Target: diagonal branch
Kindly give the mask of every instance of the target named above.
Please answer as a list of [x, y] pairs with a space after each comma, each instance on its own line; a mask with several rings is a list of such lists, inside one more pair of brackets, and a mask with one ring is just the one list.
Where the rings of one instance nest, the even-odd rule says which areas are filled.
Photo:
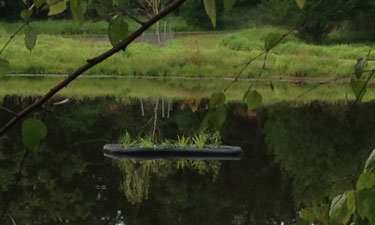
[[40, 107], [45, 103], [52, 97], [62, 89], [67, 86], [78, 77], [86, 71], [98, 64], [102, 62], [116, 53], [123, 50], [145, 31], [154, 24], [158, 21], [166, 16], [171, 12], [176, 9], [187, 0], [175, 0], [163, 10], [152, 18], [146, 22], [123, 41], [119, 44], [111, 49], [96, 57], [87, 61], [87, 63], [70, 75], [68, 77], [53, 88], [36, 102], [21, 111], [0, 129], [0, 137], [3, 135], [14, 126], [22, 119], [32, 112], [36, 109]]

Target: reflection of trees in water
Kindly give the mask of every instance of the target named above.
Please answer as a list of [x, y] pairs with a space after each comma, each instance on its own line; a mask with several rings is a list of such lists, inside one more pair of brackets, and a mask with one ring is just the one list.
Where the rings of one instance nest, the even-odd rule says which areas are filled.
[[369, 103], [359, 105], [353, 108], [351, 105], [335, 104], [336, 105], [313, 102], [308, 104], [297, 107], [284, 104], [273, 106], [268, 112], [268, 119], [265, 128], [266, 141], [269, 149], [273, 154], [276, 160], [287, 172], [293, 180], [293, 189], [294, 197], [300, 207], [304, 207], [303, 213], [310, 218], [315, 218], [315, 223], [328, 224], [335, 223], [328, 219], [329, 205], [332, 198], [347, 189], [352, 189], [353, 177], [358, 172], [359, 164], [375, 146], [375, 121], [371, 119], [375, 108], [375, 104]]
[[[229, 106], [228, 118], [223, 130], [223, 144], [234, 144], [242, 146], [246, 153], [243, 161], [223, 162], [220, 167], [212, 161], [210, 165], [204, 161], [184, 162], [184, 169], [180, 168], [182, 161], [159, 161], [155, 164], [151, 163], [144, 168], [136, 163], [119, 170], [118, 162], [103, 158], [102, 152], [103, 142], [82, 142], [88, 140], [109, 140], [116, 143], [125, 129], [137, 136], [143, 136], [145, 132], [138, 124], [145, 124], [152, 115], [152, 106], [149, 111], [145, 102], [145, 118], [139, 112], [139, 100], [122, 103], [113, 98], [75, 100], [44, 115], [49, 129], [48, 135], [40, 150], [30, 155], [26, 162], [21, 181], [8, 212], [19, 224], [65, 224], [68, 219], [70, 224], [107, 224], [117, 216], [117, 210], [121, 210], [125, 222], [130, 225], [139, 224], [187, 224], [271, 224], [282, 221], [292, 221], [295, 216], [294, 206], [291, 197], [289, 180], [281, 175], [279, 168], [267, 154], [264, 144], [259, 136], [256, 116], [244, 113], [241, 105], [234, 104]], [[14, 176], [23, 153], [22, 140], [17, 129], [0, 140], [0, 208], [5, 197], [13, 187]], [[170, 118], [161, 118], [159, 124], [164, 137], [173, 138], [180, 134], [191, 135], [197, 128], [205, 113], [204, 107], [199, 107], [196, 111], [189, 108], [181, 109], [181, 102], [175, 102]], [[124, 178], [134, 176], [134, 171], [138, 171], [137, 178], [131, 178], [137, 194], [145, 190], [139, 187], [148, 187], [148, 198], [141, 203], [133, 204], [125, 199], [125, 195], [121, 188], [121, 177], [125, 174]], [[6, 107], [12, 109], [19, 107], [19, 100], [8, 98]], [[258, 151], [253, 151], [257, 142]], [[220, 171], [214, 180], [216, 171]]]

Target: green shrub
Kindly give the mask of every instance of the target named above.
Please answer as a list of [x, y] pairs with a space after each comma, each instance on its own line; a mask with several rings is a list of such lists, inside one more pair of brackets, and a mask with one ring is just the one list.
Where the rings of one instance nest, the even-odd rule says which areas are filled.
[[299, 37], [304, 40], [310, 42], [316, 42], [320, 43], [336, 28], [340, 27], [344, 22], [349, 21], [352, 23], [354, 30], [361, 31], [371, 30], [375, 28], [375, 22], [372, 18], [375, 11], [375, 2], [370, 0], [342, 0], [320, 1], [307, 1], [305, 8], [301, 11], [296, 5], [295, 0], [270, 0], [263, 6], [258, 7], [262, 14], [259, 19], [266, 23], [285, 26], [296, 27], [299, 33]]
[[[190, 24], [194, 26], [200, 27], [204, 29], [213, 29], [211, 22], [205, 11], [204, 6], [204, 2], [201, 0], [189, 0], [182, 5], [181, 8], [178, 13], [183, 18]], [[222, 28], [223, 26], [223, 10], [222, 1], [216, 1], [217, 16], [217, 28]]]

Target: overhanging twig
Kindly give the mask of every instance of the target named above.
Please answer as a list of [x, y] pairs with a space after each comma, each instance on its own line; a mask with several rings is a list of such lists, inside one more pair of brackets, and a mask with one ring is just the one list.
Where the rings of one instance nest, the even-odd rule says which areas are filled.
[[25, 23], [17, 29], [15, 33], [12, 34], [8, 40], [4, 45], [0, 51], [0, 56], [6, 48], [14, 38], [28, 23], [27, 22]]
[[[274, 48], [288, 36], [297, 28], [293, 28], [291, 29], [280, 37], [273, 45], [271, 48], [264, 51], [259, 54], [253, 58], [248, 61], [241, 69], [233, 81], [226, 86], [223, 91], [225, 92], [235, 83], [239, 80], [242, 75], [244, 71], [252, 62], [266, 54], [266, 56], [264, 60], [262, 70], [264, 70], [265, 69], [267, 57], [270, 51]], [[259, 75], [258, 78], [260, 77]], [[261, 76], [261, 73], [260, 74]]]
[[94, 58], [87, 61], [87, 63], [70, 75], [68, 77], [53, 88], [36, 102], [19, 112], [17, 117], [14, 117], [3, 126], [0, 130], [0, 137], [6, 133], [10, 129], [22, 119], [32, 112], [37, 108], [41, 106], [62, 89], [67, 86], [78, 77], [86, 71], [98, 64], [102, 62], [116, 53], [123, 50], [145, 31], [154, 24], [158, 21], [166, 16], [171, 12], [176, 9], [187, 0], [176, 0], [173, 2], [160, 12], [135, 31], [123, 41], [116, 46], [109, 50]]

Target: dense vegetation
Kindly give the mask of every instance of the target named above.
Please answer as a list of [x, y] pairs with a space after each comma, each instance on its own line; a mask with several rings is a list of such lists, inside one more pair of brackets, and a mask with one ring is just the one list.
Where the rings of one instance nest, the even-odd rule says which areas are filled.
[[[337, 29], [353, 32], [357, 35], [360, 34], [362, 40], [373, 40], [375, 24], [371, 17], [375, 12], [375, 3], [370, 0], [361, 1], [359, 0], [308, 1], [303, 11], [299, 10], [294, 0], [276, 0], [260, 1], [256, 0], [242, 1], [237, 1], [232, 11], [226, 12], [220, 2], [216, 2], [216, 6], [218, 13], [217, 24], [216, 28], [213, 28], [204, 10], [203, 1], [197, 0], [192, 0], [187, 2], [177, 11], [171, 14], [169, 19], [165, 20], [172, 26], [175, 31], [182, 32], [192, 31], [217, 30], [239, 29], [262, 25], [276, 25], [284, 27], [297, 27], [298, 32], [298, 36], [307, 41], [321, 42], [327, 37], [329, 33]], [[0, 3], [0, 13], [4, 21], [16, 21], [20, 20], [19, 12], [25, 7], [21, 1], [3, 0]], [[98, 15], [92, 0], [88, 0], [86, 17], [89, 19], [98, 19]], [[139, 6], [135, 1], [129, 1], [122, 6], [132, 13]], [[68, 34], [80, 33], [83, 32], [76, 28], [71, 28], [65, 24], [63, 33]], [[72, 17], [70, 11], [69, 10], [55, 18], [59, 19], [67, 19]], [[89, 31], [94, 34], [104, 34], [101, 24], [94, 30]], [[41, 13], [36, 17], [40, 20], [44, 20], [48, 19], [47, 13]], [[50, 32], [54, 33], [57, 28], [52, 25], [50, 28]], [[145, 12], [141, 11], [139, 16], [146, 17]], [[164, 1], [164, 5], [169, 1]], [[136, 26], [134, 23], [130, 26]]]
[[[137, 43], [130, 46], [126, 52], [118, 54], [112, 58], [89, 70], [86, 74], [137, 76], [179, 76], [220, 78], [221, 77], [236, 77], [243, 63], [264, 51], [264, 40], [270, 32], [282, 34], [286, 30], [275, 27], [260, 27], [229, 34], [216, 34], [194, 35], [176, 39], [165, 47], [161, 48], [145, 43]], [[293, 77], [314, 77], [333, 78], [337, 76], [349, 77], [353, 67], [357, 59], [367, 54], [369, 48], [368, 44], [336, 44], [323, 46], [304, 43], [295, 36], [291, 35], [272, 51], [268, 58], [267, 69], [262, 76], [266, 78]], [[3, 54], [11, 64], [11, 73], [50, 74], [69, 74], [81, 65], [89, 58], [111, 47], [107, 39], [81, 37], [77, 38], [64, 37], [53, 35], [41, 34], [38, 40], [37, 46], [30, 54], [24, 46], [23, 36], [17, 37]], [[254, 61], [252, 65], [244, 71], [244, 78], [256, 78], [263, 67], [263, 58]], [[42, 23], [35, 23], [35, 26], [46, 32], [48, 31], [47, 25]], [[0, 30], [0, 42], [5, 41], [9, 33]], [[57, 27], [68, 27], [66, 22], [56, 22]], [[143, 60], [147, 60], [148, 64], [139, 64]], [[71, 26], [78, 26], [71, 22]], [[371, 60], [370, 65], [374, 65]]]

